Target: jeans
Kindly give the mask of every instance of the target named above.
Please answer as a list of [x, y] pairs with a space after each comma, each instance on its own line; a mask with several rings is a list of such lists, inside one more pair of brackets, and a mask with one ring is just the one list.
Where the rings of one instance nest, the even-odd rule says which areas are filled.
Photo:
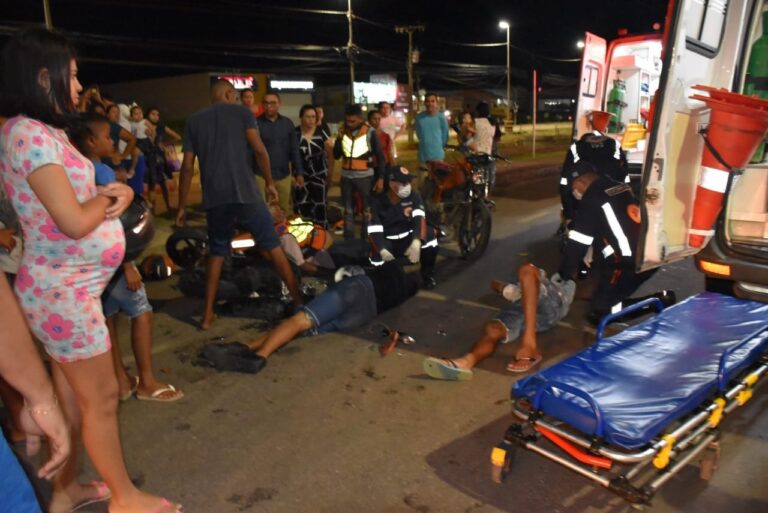
[[367, 228], [370, 212], [370, 200], [373, 184], [374, 176], [368, 176], [370, 177], [354, 178], [341, 177], [341, 189], [342, 201], [344, 209], [344, 239], [354, 239], [355, 193], [359, 193], [362, 203], [361, 230], [361, 239], [368, 239]]
[[121, 311], [131, 320], [147, 312], [152, 312], [152, 307], [148, 300], [143, 283], [135, 292], [128, 289], [124, 272], [120, 269], [118, 269], [119, 277], [114, 284], [110, 284], [106, 292], [102, 296], [102, 306], [105, 317], [111, 317]]
[[30, 484], [15, 455], [11, 450], [1, 432], [0, 435], [0, 513], [40, 513], [41, 511], [34, 493]]
[[377, 313], [375, 292], [370, 278], [364, 275], [349, 277], [340, 282], [333, 285], [302, 308], [312, 319], [314, 323], [313, 334], [320, 334], [338, 331], [348, 331], [356, 329], [375, 317]]

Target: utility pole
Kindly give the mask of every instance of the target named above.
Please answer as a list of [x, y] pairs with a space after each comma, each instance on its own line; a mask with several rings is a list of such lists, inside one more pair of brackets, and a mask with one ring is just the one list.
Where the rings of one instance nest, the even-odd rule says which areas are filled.
[[414, 62], [413, 53], [413, 33], [416, 31], [424, 31], [424, 25], [411, 25], [407, 26], [396, 26], [395, 31], [400, 34], [405, 33], [408, 35], [408, 45], [407, 68], [408, 78], [409, 100], [409, 108], [407, 117], [408, 135], [408, 141], [411, 145], [414, 141], [413, 133], [414, 127], [415, 109], [413, 101], [414, 92], [413, 66]]
[[51, 13], [50, 5], [49, 0], [43, 0], [44, 14], [45, 21], [45, 25], [48, 30], [52, 30], [53, 28]]
[[354, 49], [353, 36], [353, 23], [352, 0], [348, 0], [348, 9], [347, 13], [348, 23], [348, 32], [349, 36], [347, 46], [347, 56], [349, 61], [350, 75], [350, 104], [355, 104], [354, 89], [355, 73], [353, 47]]

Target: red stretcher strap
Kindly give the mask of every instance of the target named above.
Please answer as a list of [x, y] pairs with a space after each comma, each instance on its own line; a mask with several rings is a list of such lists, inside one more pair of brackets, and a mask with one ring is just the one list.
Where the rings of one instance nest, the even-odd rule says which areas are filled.
[[540, 433], [571, 456], [581, 462], [588, 465], [610, 470], [612, 466], [612, 460], [602, 457], [589, 454], [576, 447], [565, 439], [541, 426], [535, 425], [534, 428]]

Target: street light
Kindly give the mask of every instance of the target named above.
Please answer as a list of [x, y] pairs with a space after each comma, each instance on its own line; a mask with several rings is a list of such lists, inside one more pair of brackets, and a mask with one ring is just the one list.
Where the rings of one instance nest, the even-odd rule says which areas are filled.
[[585, 45], [584, 41], [580, 40], [578, 42], [577, 40], [576, 46], [578, 49], [582, 49], [586, 46]]
[[506, 119], [507, 124], [511, 121], [511, 59], [510, 52], [511, 54], [510, 43], [510, 25], [506, 20], [501, 20], [498, 27], [506, 31], [507, 66], [507, 96]]

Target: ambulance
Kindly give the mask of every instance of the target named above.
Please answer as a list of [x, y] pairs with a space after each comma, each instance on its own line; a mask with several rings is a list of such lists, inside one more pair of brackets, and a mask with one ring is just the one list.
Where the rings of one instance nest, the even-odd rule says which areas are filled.
[[591, 33], [586, 33], [573, 135], [578, 138], [591, 129], [588, 122], [592, 112], [610, 112], [606, 134], [619, 140], [627, 153], [631, 174], [638, 181], [643, 233], [635, 252], [637, 268], [641, 271], [693, 256], [699, 269], [706, 275], [706, 289], [768, 302], [768, 167], [764, 139], [768, 126], [768, 100], [768, 72], [768, 0], [670, 0], [662, 32], [607, 41]]

